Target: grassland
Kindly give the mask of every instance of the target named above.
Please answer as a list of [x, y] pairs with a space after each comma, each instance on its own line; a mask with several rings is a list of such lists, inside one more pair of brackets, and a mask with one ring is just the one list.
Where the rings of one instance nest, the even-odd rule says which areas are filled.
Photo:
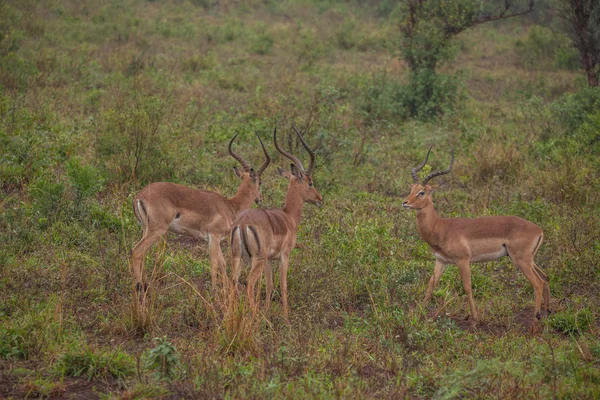
[[[394, 89], [403, 85], [407, 70], [398, 56], [396, 27], [385, 5], [350, 2], [295, 0], [279, 2], [146, 1], [4, 0], [0, 8], [0, 397], [190, 398], [600, 398], [600, 218], [600, 93], [586, 88], [584, 73], [565, 59], [559, 40], [528, 18], [479, 26], [456, 38], [457, 59], [444, 70], [455, 75], [463, 92], [455, 107], [433, 121], [410, 121], [397, 105]], [[320, 209], [306, 205], [288, 276], [292, 326], [284, 324], [278, 300], [264, 318], [249, 321], [242, 302], [221, 306], [211, 299], [207, 245], [171, 236], [148, 255], [146, 265], [153, 278], [148, 312], [137, 310], [128, 256], [142, 232], [131, 210], [131, 199], [145, 184], [163, 179], [233, 195], [238, 182], [225, 146], [229, 137], [240, 131], [239, 152], [256, 163], [262, 159], [254, 131], [267, 138], [275, 125], [283, 132], [295, 122], [317, 150], [316, 185], [326, 202]], [[428, 307], [419, 305], [434, 264], [429, 248], [418, 236], [414, 215], [400, 207], [411, 180], [410, 169], [422, 159], [429, 144], [435, 145], [431, 168], [446, 166], [451, 148], [456, 150], [455, 168], [434, 198], [441, 216], [517, 215], [541, 225], [546, 237], [536, 261], [550, 274], [551, 307], [557, 312], [532, 329], [533, 289], [508, 259], [473, 266], [473, 287], [481, 321], [475, 329], [468, 326], [468, 308], [456, 267], [448, 267]], [[263, 178], [264, 207], [276, 207], [283, 203], [287, 183], [270, 166]], [[289, 164], [269, 148], [277, 166]]]

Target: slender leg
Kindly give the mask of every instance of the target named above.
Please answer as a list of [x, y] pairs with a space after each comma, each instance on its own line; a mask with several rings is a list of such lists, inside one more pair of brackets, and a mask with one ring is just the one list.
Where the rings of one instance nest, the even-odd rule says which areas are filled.
[[221, 280], [223, 289], [224, 291], [227, 287], [228, 282], [226, 270], [226, 263], [222, 252], [220, 240], [219, 239], [219, 244], [217, 248], [218, 250], [217, 258], [218, 262], [220, 275], [221, 275]]
[[279, 275], [281, 292], [283, 308], [284, 317], [287, 324], [290, 324], [289, 317], [289, 311], [287, 295], [287, 273], [289, 266], [289, 255], [283, 253], [280, 258], [279, 265]]
[[220, 274], [223, 280], [224, 271], [224, 260], [222, 264], [221, 261], [223, 258], [220, 246], [221, 238], [219, 235], [209, 234], [208, 238], [209, 244], [209, 255], [211, 267], [211, 284], [213, 293], [216, 293], [217, 283], [217, 279]]
[[473, 322], [476, 322], [478, 320], [478, 316], [472, 294], [471, 276], [471, 272], [469, 260], [462, 260], [459, 262], [457, 262], [457, 267], [458, 265], [460, 275], [463, 282], [463, 286], [468, 298], [469, 303]]
[[232, 279], [234, 287], [237, 292], [242, 269], [242, 247], [241, 238], [240, 234], [239, 227], [235, 227], [234, 232], [231, 239], [232, 269]]
[[266, 290], [266, 309], [267, 311], [270, 307], [272, 299], [273, 283], [273, 268], [272, 263], [270, 260], [266, 260], [265, 263], [265, 268]]
[[423, 301], [423, 305], [426, 305], [429, 301], [431, 297], [433, 291], [435, 287], [439, 281], [445, 269], [446, 264], [441, 261], [436, 259], [436, 263], [434, 268], [434, 272], [430, 279], [427, 291], [425, 297]]
[[[533, 260], [529, 259], [516, 259], [515, 257], [514, 262], [516, 264], [533, 286], [535, 294], [535, 308], [534, 315], [538, 320], [541, 319], [541, 313], [542, 297], [546, 295], [544, 293], [545, 289], [545, 283], [542, 278], [538, 275], [534, 269], [534, 265]], [[549, 288], [548, 290], [548, 298], [549, 296]]]
[[251, 310], [256, 313], [257, 303], [255, 296], [255, 286], [256, 282], [260, 279], [265, 261], [261, 259], [257, 258], [253, 258], [250, 272], [248, 276], [247, 289], [247, 294], [251, 309]]
[[543, 283], [543, 299], [544, 305], [543, 309], [547, 316], [550, 312], [549, 306], [550, 302], [549, 281], [548, 275], [539, 267], [533, 262], [534, 269], [539, 277]]
[[139, 292], [147, 287], [145, 276], [143, 272], [143, 266], [146, 253], [167, 231], [165, 228], [164, 230], [159, 230], [151, 231], [145, 230], [144, 235], [140, 241], [136, 244], [132, 250], [132, 267], [136, 281], [136, 288]]

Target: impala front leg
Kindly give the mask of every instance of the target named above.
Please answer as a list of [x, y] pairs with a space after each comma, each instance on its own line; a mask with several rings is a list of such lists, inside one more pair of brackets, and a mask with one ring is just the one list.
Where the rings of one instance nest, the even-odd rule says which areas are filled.
[[433, 275], [431, 276], [426, 294], [423, 301], [424, 307], [428, 303], [431, 297], [433, 291], [435, 287], [438, 283], [445, 269], [446, 264], [436, 258], [436, 262]]
[[462, 260], [456, 263], [459, 269], [459, 273], [463, 282], [463, 286], [467, 296], [469, 302], [473, 323], [476, 323], [478, 319], [478, 315], [476, 309], [472, 294], [471, 273], [469, 260]]

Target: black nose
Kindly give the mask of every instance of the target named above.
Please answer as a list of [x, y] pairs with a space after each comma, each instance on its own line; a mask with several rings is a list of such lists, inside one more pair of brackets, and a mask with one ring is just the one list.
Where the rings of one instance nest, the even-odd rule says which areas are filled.
[[406, 199], [403, 203], [403, 205], [406, 205], [407, 204], [407, 200]]

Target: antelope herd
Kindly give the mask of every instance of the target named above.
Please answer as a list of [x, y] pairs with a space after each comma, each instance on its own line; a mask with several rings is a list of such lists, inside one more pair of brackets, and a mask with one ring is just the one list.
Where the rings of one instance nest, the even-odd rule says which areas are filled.
[[[266, 310], [270, 306], [273, 287], [273, 261], [279, 264], [279, 278], [284, 318], [289, 324], [289, 311], [287, 289], [287, 274], [291, 249], [295, 247], [297, 230], [300, 223], [303, 206], [306, 202], [321, 206], [323, 199], [314, 186], [315, 152], [310, 148], [299, 131], [292, 125], [300, 142], [311, 158], [306, 170], [299, 158], [281, 148], [278, 143], [276, 129], [273, 133], [273, 143], [278, 152], [291, 161], [290, 172], [278, 167], [279, 175], [289, 180], [288, 190], [283, 208], [265, 209], [251, 209], [253, 202], [261, 204], [261, 176], [270, 163], [270, 158], [261, 138], [257, 135], [266, 160], [256, 172], [246, 161], [231, 149], [237, 134], [230, 140], [228, 148], [230, 155], [241, 164], [243, 170], [234, 169], [241, 182], [235, 196], [229, 199], [215, 192], [195, 189], [169, 182], [155, 182], [146, 187], [133, 199], [133, 210], [143, 229], [142, 238], [132, 250], [132, 266], [137, 291], [145, 292], [147, 287], [143, 266], [146, 252], [168, 231], [207, 241], [209, 250], [212, 290], [216, 293], [219, 277], [223, 286], [230, 284], [237, 290], [245, 259], [251, 261], [246, 287], [251, 310], [258, 311], [255, 288], [264, 270], [266, 281]], [[427, 184], [435, 177], [450, 173], [454, 159], [454, 151], [447, 170], [432, 172], [420, 183], [417, 174], [427, 163], [432, 147], [430, 147], [423, 162], [411, 170], [413, 181], [410, 193], [401, 205], [406, 209], [415, 210], [418, 231], [421, 237], [429, 246], [435, 258], [435, 266], [422, 305], [427, 304], [447, 265], [455, 264], [458, 268], [468, 300], [473, 324], [477, 323], [478, 317], [472, 293], [470, 263], [491, 261], [507, 255], [533, 285], [535, 296], [534, 317], [538, 319], [549, 312], [549, 279], [546, 273], [534, 263], [534, 257], [544, 239], [542, 229], [533, 223], [515, 216], [492, 216], [473, 218], [439, 218], [434, 209], [432, 195], [439, 186]], [[227, 276], [226, 263], [221, 250], [221, 242], [229, 238], [231, 247], [231, 280]]]

